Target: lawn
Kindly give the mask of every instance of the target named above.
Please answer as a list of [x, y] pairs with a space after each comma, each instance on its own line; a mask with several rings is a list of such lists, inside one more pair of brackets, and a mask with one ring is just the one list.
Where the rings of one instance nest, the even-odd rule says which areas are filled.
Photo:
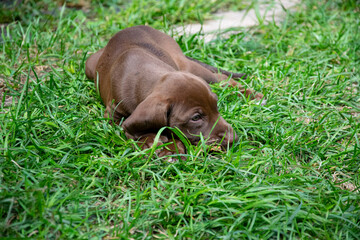
[[[24, 1], [15, 8], [5, 5], [1, 6], [0, 107], [0, 238], [71, 239], [332, 239], [360, 239], [360, 8], [357, 0], [303, 0], [295, 12], [289, 12], [282, 22], [261, 24], [252, 28], [236, 29], [237, 33], [221, 36], [208, 43], [204, 43], [201, 34], [181, 35], [172, 30], [174, 26], [209, 18], [212, 12], [227, 9], [240, 9], [251, 5], [233, 0], [165, 1], [115, 1], [85, 1], [65, 7], [58, 1]], [[124, 28], [141, 24], [150, 25], [174, 37], [186, 55], [230, 71], [248, 73], [249, 78], [241, 82], [266, 95], [267, 104], [262, 106], [239, 96], [234, 89], [213, 85], [212, 89], [219, 97], [219, 111], [238, 133], [240, 139], [226, 152], [213, 152], [203, 143], [188, 148], [187, 160], [173, 163], [135, 148], [134, 141], [126, 139], [121, 127], [112, 125], [103, 116], [105, 110], [92, 82], [87, 79], [84, 72], [84, 64], [89, 54], [103, 47], [114, 33]]]

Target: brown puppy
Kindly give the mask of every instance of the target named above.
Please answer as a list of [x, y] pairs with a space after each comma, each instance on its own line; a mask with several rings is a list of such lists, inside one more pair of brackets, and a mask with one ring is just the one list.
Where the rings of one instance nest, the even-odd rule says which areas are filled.
[[[200, 139], [200, 133], [211, 143], [218, 143], [225, 147], [232, 144], [237, 137], [232, 128], [220, 115], [217, 108], [217, 97], [211, 90], [208, 84], [219, 82], [228, 78], [227, 76], [242, 77], [243, 75], [220, 70], [221, 73], [215, 68], [185, 56], [176, 42], [166, 34], [147, 26], [137, 26], [122, 30], [112, 37], [106, 47], [91, 55], [86, 63], [86, 74], [88, 78], [94, 79], [106, 108], [105, 117], [112, 117], [116, 122], [120, 122], [122, 118], [126, 119], [122, 126], [128, 138], [138, 140], [144, 149], [152, 146], [155, 137], [159, 129], [166, 126], [179, 128], [192, 144], [197, 144]], [[185, 147], [179, 140], [173, 137], [171, 133], [164, 131], [160, 139], [160, 143], [175, 142], [159, 152], [160, 156], [173, 154], [174, 152], [185, 153]], [[248, 88], [245, 92], [240, 84], [231, 79], [229, 84], [240, 87], [245, 94], [258, 99], [262, 98], [263, 94], [255, 94]]]

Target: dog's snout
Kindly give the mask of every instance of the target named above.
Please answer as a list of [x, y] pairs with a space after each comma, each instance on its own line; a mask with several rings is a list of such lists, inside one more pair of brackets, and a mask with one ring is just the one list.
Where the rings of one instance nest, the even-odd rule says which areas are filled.
[[232, 127], [229, 124], [228, 127], [226, 131], [219, 132], [217, 135], [217, 138], [221, 141], [221, 145], [224, 147], [228, 146], [226, 145], [232, 146], [233, 143], [238, 140], [238, 136], [237, 135], [234, 131]]

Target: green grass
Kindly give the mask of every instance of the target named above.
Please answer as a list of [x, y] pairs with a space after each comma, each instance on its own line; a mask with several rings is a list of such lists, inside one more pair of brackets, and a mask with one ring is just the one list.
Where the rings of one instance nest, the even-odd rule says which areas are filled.
[[173, 36], [187, 55], [228, 70], [248, 73], [252, 75], [244, 83], [264, 93], [268, 100], [267, 106], [259, 106], [237, 96], [233, 89], [212, 86], [219, 97], [219, 109], [226, 120], [233, 125], [239, 136], [239, 141], [225, 153], [209, 153], [209, 148], [202, 143], [198, 146], [189, 146], [187, 161], [172, 163], [135, 149], [133, 141], [127, 140], [120, 126], [111, 126], [103, 116], [104, 108], [92, 82], [85, 78], [84, 63], [88, 55], [102, 47], [113, 34], [124, 27], [147, 23], [170, 34], [172, 25], [207, 17], [218, 8], [242, 7], [234, 1], [225, 1], [221, 7], [201, 0], [197, 3], [168, 1], [164, 4], [137, 0], [104, 5], [93, 2], [92, 8], [85, 11], [61, 8], [49, 14], [42, 12], [42, 5], [19, 6], [28, 10], [14, 15], [20, 21], [2, 27], [0, 66], [1, 105], [0, 113], [0, 237], [48, 239], [94, 238], [175, 239], [360, 239], [360, 142], [360, 72], [360, 9], [356, 1], [320, 1], [304, 0], [297, 12], [289, 13], [282, 23], [272, 23], [244, 29], [228, 38], [219, 38], [205, 45], [200, 36]]

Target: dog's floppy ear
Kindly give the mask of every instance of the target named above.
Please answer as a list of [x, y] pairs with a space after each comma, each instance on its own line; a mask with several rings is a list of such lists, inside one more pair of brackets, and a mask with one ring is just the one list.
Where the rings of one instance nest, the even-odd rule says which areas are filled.
[[130, 135], [130, 138], [136, 139], [143, 135], [147, 133], [155, 133], [161, 128], [168, 125], [168, 118], [170, 113], [171, 107], [169, 101], [160, 96], [153, 96], [149, 95], [144, 101], [139, 104], [131, 115], [123, 122], [122, 126], [128, 136]]

